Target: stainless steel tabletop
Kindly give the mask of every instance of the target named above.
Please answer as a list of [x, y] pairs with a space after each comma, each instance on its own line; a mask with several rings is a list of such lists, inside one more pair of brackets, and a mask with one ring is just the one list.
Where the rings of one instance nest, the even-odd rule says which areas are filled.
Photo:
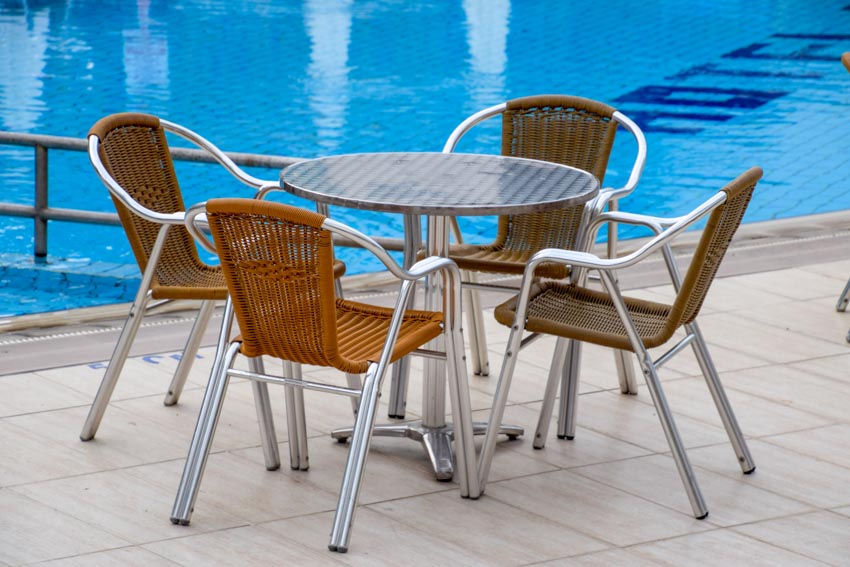
[[355, 208], [399, 213], [450, 216], [465, 216], [539, 212], [584, 203], [597, 194], [599, 182], [586, 171], [548, 162], [494, 155], [447, 153], [404, 152], [352, 154], [313, 159], [291, 165], [280, 173], [282, 184], [287, 191], [316, 202]]

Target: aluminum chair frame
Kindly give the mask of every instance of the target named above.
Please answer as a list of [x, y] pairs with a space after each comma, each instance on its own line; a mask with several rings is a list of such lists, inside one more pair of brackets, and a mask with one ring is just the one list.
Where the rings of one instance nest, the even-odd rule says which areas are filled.
[[[296, 454], [306, 451], [303, 399], [291, 399], [289, 391], [309, 389], [359, 398], [353, 433], [328, 548], [333, 551], [346, 553], [376, 415], [381, 386], [414, 284], [426, 277], [442, 276], [445, 284], [443, 306], [444, 317], [445, 353], [420, 349], [410, 353], [446, 360], [456, 442], [458, 446], [456, 472], [462, 497], [478, 498], [480, 491], [475, 459], [475, 449], [461, 325], [461, 301], [460, 272], [455, 263], [448, 258], [430, 257], [416, 263], [408, 269], [401, 268], [377, 242], [352, 228], [326, 217], [320, 228], [352, 240], [375, 255], [395, 277], [401, 280], [394, 313], [379, 361], [370, 363], [361, 388], [343, 387], [303, 380], [300, 375], [274, 376], [266, 374], [253, 358], [251, 372], [230, 368], [241, 344], [235, 341], [227, 344], [228, 331], [233, 321], [233, 305], [228, 297], [210, 380], [208, 384], [171, 515], [172, 523], [188, 525], [192, 513], [230, 377], [246, 378], [257, 384], [275, 383], [287, 386], [287, 408], [292, 464], [293, 468], [306, 468], [298, 463], [307, 464]], [[190, 207], [185, 220], [187, 228], [205, 248], [214, 251], [214, 245], [205, 236], [201, 227], [205, 220], [205, 203]], [[264, 447], [277, 445], [269, 407], [257, 405]], [[284, 364], [284, 374], [291, 368]]]
[[[93, 134], [88, 137], [88, 155], [96, 173], [114, 198], [121, 202], [133, 214], [161, 226], [136, 295], [123, 328], [80, 435], [83, 441], [91, 440], [96, 434], [145, 313], [153, 310], [169, 300], [160, 301], [150, 304], [152, 296], [151, 284], [170, 229], [183, 224], [185, 214], [181, 212], [166, 214], [155, 211], [141, 205], [114, 179], [101, 159], [99, 151], [101, 139]], [[164, 405], [172, 405], [177, 403], [195, 358], [201, 339], [215, 308], [215, 300], [206, 300], [202, 303], [164, 400]], [[225, 154], [209, 141], [189, 129], [167, 120], [158, 119], [162, 128], [190, 142], [206, 151], [231, 174], [239, 181], [257, 190], [272, 186], [278, 186], [278, 182], [259, 179], [242, 170]]]
[[[506, 351], [505, 358], [494, 400], [490, 423], [501, 423], [519, 351], [537, 335], [523, 339], [531, 288], [535, 280], [534, 269], [543, 262], [556, 262], [583, 270], [597, 271], [604, 288], [610, 297], [625, 328], [629, 341], [636, 355], [694, 514], [697, 519], [706, 518], [708, 511], [661, 385], [657, 369], [691, 344], [743, 474], [755, 471], [755, 465], [696, 321], [685, 324], [686, 336], [655, 361], [645, 347], [617, 284], [616, 271], [635, 265], [657, 251], [661, 251], [677, 294], [683, 281], [670, 246], [671, 241], [692, 225], [726, 202], [727, 193], [720, 191], [687, 215], [670, 219], [618, 212], [601, 213], [594, 220], [592, 230], [607, 222], [616, 222], [641, 225], [649, 228], [657, 235], [632, 254], [616, 259], [604, 259], [586, 252], [549, 249], [538, 252], [529, 263], [524, 273]], [[535, 436], [534, 448], [542, 449], [549, 425], [558, 384], [561, 379], [560, 368], [568, 361], [569, 349], [563, 337], [558, 337]], [[573, 438], [575, 431], [575, 411], [578, 386], [578, 363], [576, 355], [569, 366], [568, 385], [562, 395], [567, 398], [567, 438]], [[484, 491], [495, 451], [497, 432], [488, 428], [479, 458], [480, 488]], [[569, 343], [578, 344], [579, 340], [569, 339]]]
[[[481, 303], [477, 291], [498, 291], [508, 293], [515, 293], [517, 288], [495, 284], [484, 284], [477, 282], [477, 273], [467, 272], [463, 286], [467, 289], [466, 306], [473, 368], [475, 374], [488, 375], [489, 366]], [[618, 200], [630, 194], [637, 185], [646, 161], [647, 147], [645, 136], [637, 124], [620, 111], [614, 111], [611, 119], [635, 137], [637, 148], [636, 156], [626, 184], [619, 188], [605, 187], [600, 189], [599, 195], [585, 206], [586, 221], [591, 221], [607, 207], [616, 211]], [[447, 140], [442, 151], [446, 153], [453, 152], [462, 137], [476, 125], [490, 118], [502, 115], [507, 109], [506, 102], [482, 110], [470, 116], [456, 127]], [[631, 366], [621, 366], [618, 362], [621, 389], [624, 393], [636, 391], [634, 377], [627, 373]], [[610, 224], [608, 235], [608, 257], [616, 257], [617, 233]], [[463, 242], [456, 220], [453, 225], [455, 239], [459, 243]], [[580, 246], [587, 248], [593, 245], [593, 239], [586, 239]]]

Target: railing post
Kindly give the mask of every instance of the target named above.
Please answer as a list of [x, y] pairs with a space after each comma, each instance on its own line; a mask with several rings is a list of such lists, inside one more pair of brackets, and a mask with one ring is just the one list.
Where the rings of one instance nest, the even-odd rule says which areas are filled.
[[46, 262], [47, 252], [47, 218], [45, 218], [44, 213], [48, 206], [48, 151], [46, 147], [42, 145], [35, 145], [35, 205], [34, 228], [34, 254], [36, 262]]

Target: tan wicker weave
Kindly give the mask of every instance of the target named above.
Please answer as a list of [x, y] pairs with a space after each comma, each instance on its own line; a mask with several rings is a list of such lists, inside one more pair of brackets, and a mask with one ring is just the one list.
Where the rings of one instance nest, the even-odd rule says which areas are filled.
[[[208, 218], [241, 332], [241, 353], [250, 357], [268, 355], [298, 363], [333, 367], [347, 373], [365, 373], [370, 362], [378, 362], [394, 310], [334, 298], [331, 234], [321, 228], [325, 217], [316, 213], [276, 203], [246, 199], [214, 199], [207, 203]], [[396, 360], [441, 335], [442, 313], [408, 310], [405, 315], [392, 357]]]
[[[710, 216], [681, 287], [672, 305], [631, 298], [623, 298], [645, 347], [650, 348], [662, 345], [669, 340], [678, 328], [694, 320], [700, 309], [722, 259], [732, 238], [740, 223], [761, 173], [761, 169], [753, 168], [722, 189], [727, 195], [726, 202], [714, 210]], [[633, 351], [623, 323], [607, 293], [577, 286], [553, 282], [534, 285], [528, 309], [526, 329], [530, 332], [540, 332], [589, 342], [618, 349]], [[518, 298], [514, 297], [496, 308], [495, 315], [499, 322], [507, 326], [513, 325]]]
[[[122, 113], [104, 117], [92, 127], [89, 134], [98, 136], [101, 141], [100, 156], [109, 173], [134, 199], [147, 208], [160, 213], [173, 213], [185, 210], [164, 130], [156, 117], [144, 114]], [[219, 268], [205, 264], [200, 259], [192, 238], [182, 226], [171, 227], [151, 285], [152, 295], [154, 299], [225, 299], [226, 293], [223, 277]], [[113, 196], [114, 203], [140, 269], [144, 273], [161, 225], [144, 219], [134, 214]]]
[[[502, 116], [502, 155], [542, 160], [575, 167], [592, 172], [602, 184], [618, 124], [611, 119], [615, 109], [600, 102], [574, 96], [533, 96], [508, 101]], [[450, 257], [456, 261], [461, 269], [495, 273], [522, 274], [526, 263], [533, 254], [543, 248], [575, 249], [584, 206], [578, 206], [541, 213], [500, 216], [496, 241], [485, 245], [455, 245], [450, 248]], [[543, 265], [537, 272], [543, 276], [559, 278], [566, 277], [568, 270], [564, 266]]]

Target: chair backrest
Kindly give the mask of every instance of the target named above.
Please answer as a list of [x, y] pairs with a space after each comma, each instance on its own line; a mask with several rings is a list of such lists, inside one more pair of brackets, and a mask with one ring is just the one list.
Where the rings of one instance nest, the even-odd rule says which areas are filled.
[[[88, 132], [99, 139], [98, 156], [109, 174], [134, 200], [144, 207], [153, 211], [167, 214], [184, 211], [184, 204], [164, 131], [157, 117], [138, 113], [119, 113], [102, 118]], [[183, 279], [175, 273], [188, 265], [197, 266], [202, 264], [192, 238], [182, 225], [170, 227], [166, 243], [156, 269], [154, 285], [181, 285]], [[112, 194], [116, 209], [140, 269], [145, 271], [161, 225], [142, 218], [134, 213]]]
[[[579, 97], [558, 95], [542, 95], [509, 100], [502, 115], [502, 137], [501, 154], [506, 155], [548, 161], [579, 168], [594, 174], [601, 184], [604, 178], [618, 125], [613, 116], [615, 109], [600, 102]], [[583, 207], [579, 206], [542, 213], [502, 216], [499, 220], [497, 243], [509, 249], [536, 251], [543, 248], [552, 247], [571, 249], [575, 248]]]
[[842, 62], [847, 71], [850, 71], [850, 52], [846, 52], [842, 54], [841, 59]]
[[727, 249], [740, 224], [755, 188], [763, 173], [760, 167], [752, 167], [722, 189], [726, 194], [726, 201], [713, 210], [710, 215], [681, 286], [672, 307], [667, 325], [671, 333], [681, 325], [689, 323], [696, 318]]
[[321, 227], [326, 217], [311, 211], [273, 202], [251, 199], [211, 199], [206, 206], [207, 216], [242, 337], [241, 351], [248, 356], [268, 355], [300, 363], [340, 368], [345, 364], [338, 349], [333, 267], [333, 251], [331, 233]]

